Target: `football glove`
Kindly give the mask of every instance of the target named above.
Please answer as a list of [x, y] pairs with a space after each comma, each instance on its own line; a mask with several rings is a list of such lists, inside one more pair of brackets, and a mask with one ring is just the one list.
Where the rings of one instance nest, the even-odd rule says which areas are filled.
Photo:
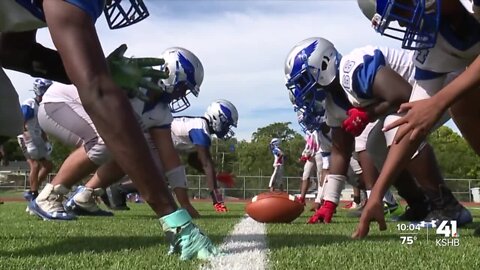
[[131, 58], [123, 57], [127, 49], [127, 44], [122, 44], [109, 55], [106, 59], [113, 79], [118, 86], [125, 90], [130, 97], [137, 97], [144, 101], [148, 101], [148, 97], [140, 90], [140, 87], [149, 90], [160, 93], [164, 91], [159, 85], [155, 83], [158, 79], [163, 79], [168, 78], [168, 73], [158, 70], [153, 69], [152, 67], [162, 65], [166, 62], [162, 59], [158, 58]]
[[352, 108], [348, 110], [347, 115], [348, 113], [348, 118], [343, 121], [342, 126], [343, 129], [351, 134], [356, 137], [357, 136], [361, 134], [369, 122], [369, 118], [366, 111], [362, 108]]
[[213, 206], [216, 212], [228, 212], [228, 210], [224, 203], [225, 202], [217, 202], [219, 203], [215, 203]]

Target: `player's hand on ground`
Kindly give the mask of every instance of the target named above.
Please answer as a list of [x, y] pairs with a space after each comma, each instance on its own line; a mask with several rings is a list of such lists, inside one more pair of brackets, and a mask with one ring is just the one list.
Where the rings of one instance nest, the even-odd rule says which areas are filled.
[[347, 111], [348, 118], [343, 121], [342, 126], [343, 129], [351, 134], [356, 137], [357, 136], [361, 134], [370, 121], [366, 111], [362, 108], [352, 108]]
[[385, 126], [383, 131], [387, 131], [396, 127], [403, 126], [396, 132], [395, 142], [397, 143], [410, 132], [412, 132], [409, 138], [412, 141], [427, 135], [436, 122], [440, 119], [443, 113], [442, 107], [437, 105], [434, 97], [430, 98], [402, 104], [397, 113], [406, 113], [403, 117]]
[[162, 71], [153, 69], [152, 67], [162, 65], [166, 62], [162, 59], [158, 58], [128, 58], [124, 56], [127, 49], [127, 44], [122, 44], [109, 55], [106, 59], [113, 79], [118, 86], [127, 91], [131, 95], [136, 96], [145, 101], [149, 99], [147, 97], [143, 92], [139, 91], [139, 87], [156, 92], [162, 92], [163, 90], [156, 82], [160, 79], [168, 78], [168, 74]]
[[370, 199], [365, 206], [362, 212], [359, 223], [357, 226], [356, 231], [352, 234], [352, 238], [356, 239], [360, 239], [365, 237], [368, 235], [370, 227], [370, 222], [375, 221], [378, 223], [380, 231], [386, 230], [386, 224], [384, 216], [384, 209], [382, 201], [378, 202], [371, 200]]
[[309, 219], [307, 222], [309, 224], [322, 223], [326, 223], [326, 224], [330, 223], [335, 212], [336, 206], [337, 205], [332, 202], [328, 201], [324, 201], [323, 205], [318, 209], [316, 211]]

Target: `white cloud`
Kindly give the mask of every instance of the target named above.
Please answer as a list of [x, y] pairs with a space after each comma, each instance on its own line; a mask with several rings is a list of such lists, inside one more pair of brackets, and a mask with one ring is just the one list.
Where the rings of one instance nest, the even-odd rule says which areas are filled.
[[[399, 47], [397, 42], [381, 37], [373, 31], [354, 1], [223, 1], [221, 5], [216, 1], [164, 1], [146, 4], [154, 4], [151, 10], [152, 16], [143, 22], [122, 30], [109, 31], [102, 19], [97, 24], [99, 33], [105, 52], [110, 52], [122, 43], [127, 43], [129, 47], [127, 54], [138, 56], [158, 56], [166, 47], [177, 46], [185, 47], [195, 53], [202, 61], [205, 71], [205, 77], [199, 98], [191, 101], [193, 106], [182, 114], [201, 114], [211, 101], [217, 98], [229, 99], [237, 106], [240, 116], [237, 134], [240, 139], [250, 139], [251, 133], [258, 128], [274, 122], [290, 121], [297, 129], [296, 116], [291, 108], [284, 84], [283, 67], [286, 55], [297, 42], [312, 36], [321, 36], [332, 41], [341, 52], [345, 53], [353, 48], [369, 44], [379, 44]], [[32, 79], [22, 74], [8, 72], [22, 100], [32, 95], [26, 91], [31, 88]], [[52, 46], [47, 32], [43, 30], [39, 32], [39, 41]], [[278, 109], [283, 107], [286, 111], [280, 113]], [[178, 14], [166, 13], [176, 10]], [[177, 8], [183, 5], [184, 10]]]

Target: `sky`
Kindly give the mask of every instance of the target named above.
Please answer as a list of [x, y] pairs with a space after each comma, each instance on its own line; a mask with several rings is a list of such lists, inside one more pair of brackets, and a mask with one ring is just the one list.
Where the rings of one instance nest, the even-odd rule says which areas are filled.
[[[146, 57], [157, 57], [166, 49], [175, 46], [183, 47], [193, 52], [202, 62], [205, 73], [198, 98], [190, 97], [191, 107], [177, 115], [201, 116], [212, 101], [219, 98], [227, 99], [234, 103], [239, 113], [238, 126], [235, 130], [237, 139], [248, 141], [257, 129], [275, 122], [292, 122], [291, 128], [301, 132], [288, 98], [288, 92], [285, 86], [284, 65], [287, 54], [295, 44], [309, 37], [323, 37], [333, 42], [340, 53], [345, 54], [355, 48], [367, 45], [376, 45], [400, 48], [400, 42], [376, 34], [357, 6], [356, 0], [317, 0], [299, 1], [277, 0], [273, 1], [263, 0], [250, 1], [246, 0], [197, 0], [193, 1], [179, 0], [144, 0], [151, 14], [146, 20], [135, 25], [119, 30], [109, 30], [103, 17], [98, 20], [96, 26], [106, 56], [123, 42], [129, 46], [125, 56]], [[32, 88], [33, 78], [17, 72], [6, 71], [17, 90], [21, 101], [33, 96]], [[54, 47], [47, 30], [43, 29], [37, 33], [37, 40], [46, 47]], [[447, 125], [457, 131], [451, 120]]]

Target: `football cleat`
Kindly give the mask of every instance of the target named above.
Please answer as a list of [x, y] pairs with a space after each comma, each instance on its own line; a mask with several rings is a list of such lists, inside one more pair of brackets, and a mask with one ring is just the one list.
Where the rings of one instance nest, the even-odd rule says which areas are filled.
[[216, 212], [228, 212], [228, 210], [224, 203], [223, 202], [220, 202], [213, 204], [213, 206]]
[[472, 222], [473, 220], [472, 216], [469, 210], [468, 210], [460, 204], [456, 203], [455, 205], [450, 205], [442, 209], [437, 209], [430, 212], [425, 219], [421, 223], [426, 227], [435, 225], [438, 226], [442, 221], [447, 220], [457, 220], [457, 226], [459, 227], [463, 226]]
[[335, 212], [337, 205], [332, 202], [328, 201], [324, 201], [323, 205], [317, 210], [316, 211], [313, 216], [309, 218], [310, 219], [306, 222], [309, 224], [322, 223], [330, 223]]
[[384, 203], [384, 213], [385, 215], [392, 214], [399, 209], [399, 205], [398, 203], [392, 204], [385, 202]]
[[355, 202], [351, 201], [347, 203], [341, 208], [344, 209], [348, 209], [352, 208], [352, 207], [354, 203]]
[[29, 209], [32, 213], [45, 220], [72, 220], [76, 218], [75, 214], [68, 213], [64, 208], [62, 203], [66, 194], [70, 191], [62, 185], [58, 185], [54, 186], [51, 184], [47, 184], [37, 198], [29, 203]]
[[95, 189], [90, 188], [83, 186], [78, 186], [74, 193], [70, 197], [65, 204], [65, 209], [78, 215], [99, 216], [113, 216], [114, 213], [100, 209], [96, 203], [94, 197], [96, 196], [100, 196], [103, 194], [103, 190], [99, 188]]
[[428, 214], [429, 214], [430, 210], [430, 205], [427, 203], [419, 203], [421, 204], [417, 204], [407, 205], [403, 214], [400, 215], [393, 218], [392, 217], [393, 221], [402, 221], [419, 222], [425, 219]]
[[36, 199], [37, 195], [38, 197], [38, 192], [29, 190], [26, 190], [23, 194], [24, 199], [28, 202], [32, 201], [32, 200]]
[[200, 230], [196, 225], [192, 223], [192, 219], [185, 209], [178, 209], [178, 210], [166, 216], [160, 218], [159, 220], [170, 244], [168, 253], [171, 254], [180, 253], [180, 260], [186, 260], [196, 258], [203, 260], [206, 260], [219, 254], [218, 250], [212, 243], [208, 237], [200, 231]]

